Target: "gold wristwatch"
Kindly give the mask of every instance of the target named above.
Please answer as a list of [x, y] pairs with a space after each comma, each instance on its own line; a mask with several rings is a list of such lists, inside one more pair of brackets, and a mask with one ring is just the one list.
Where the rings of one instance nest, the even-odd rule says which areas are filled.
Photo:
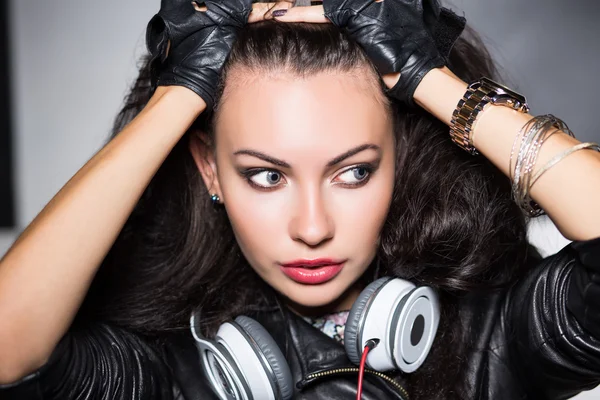
[[489, 104], [504, 106], [525, 113], [529, 112], [529, 107], [524, 96], [488, 78], [485, 77], [469, 85], [465, 94], [458, 104], [453, 113], [450, 129], [450, 134], [453, 142], [466, 151], [473, 155], [479, 154], [473, 145], [473, 125], [479, 113], [483, 111], [484, 107]]

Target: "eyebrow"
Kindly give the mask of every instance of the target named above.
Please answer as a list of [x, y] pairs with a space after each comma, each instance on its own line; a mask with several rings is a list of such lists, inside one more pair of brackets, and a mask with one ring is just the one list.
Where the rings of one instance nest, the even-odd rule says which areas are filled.
[[379, 146], [372, 144], [364, 144], [351, 149], [344, 153], [334, 158], [327, 163], [327, 167], [331, 167], [336, 165], [349, 158], [361, 152], [369, 149], [377, 151], [378, 153], [382, 152]]
[[[380, 153], [381, 148], [374, 144], [364, 144], [353, 148], [334, 158], [327, 163], [327, 167], [332, 167], [353, 156], [363, 151], [368, 150], [374, 150]], [[234, 155], [249, 155], [283, 168], [291, 168], [290, 164], [282, 160], [276, 158], [255, 150], [245, 149], [234, 152]]]

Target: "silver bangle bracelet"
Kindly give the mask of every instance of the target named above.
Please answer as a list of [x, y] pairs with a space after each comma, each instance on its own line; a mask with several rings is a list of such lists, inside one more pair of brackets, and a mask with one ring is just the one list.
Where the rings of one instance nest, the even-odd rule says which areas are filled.
[[536, 174], [532, 179], [531, 188], [543, 174], [558, 163], [571, 154], [579, 150], [588, 149], [593, 149], [600, 152], [600, 147], [597, 143], [589, 142], [584, 142], [574, 146], [560, 153], [554, 157], [543, 166]]
[[[516, 136], [512, 147], [509, 165], [509, 175], [512, 182], [512, 190], [514, 199], [528, 216], [535, 217], [543, 214], [544, 212], [539, 205], [532, 200], [529, 193], [534, 184], [541, 175], [539, 172], [532, 178], [533, 171], [541, 148], [545, 141], [557, 132], [561, 131], [571, 136], [574, 136], [572, 132], [564, 122], [552, 115], [541, 115], [533, 118], [525, 124]], [[542, 174], [561, 160], [565, 156], [556, 158], [554, 164], [545, 166], [542, 170]], [[519, 138], [521, 138], [519, 149], [513, 171], [513, 160], [517, 143], [519, 142]]]

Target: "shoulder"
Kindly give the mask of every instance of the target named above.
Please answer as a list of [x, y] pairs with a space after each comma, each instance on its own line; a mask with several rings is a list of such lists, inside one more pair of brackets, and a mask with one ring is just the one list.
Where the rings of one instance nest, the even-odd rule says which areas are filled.
[[[522, 267], [527, 269], [521, 279], [507, 289], [467, 295], [462, 303], [465, 330], [470, 346], [468, 357], [469, 372], [466, 377], [467, 385], [474, 397], [481, 396], [483, 390], [489, 398], [500, 392], [508, 393], [510, 398], [520, 398], [527, 393], [548, 398], [568, 398], [582, 390], [590, 389], [600, 381], [600, 346], [597, 338], [590, 334], [592, 328], [600, 324], [584, 323], [573, 311], [573, 293], [581, 293], [573, 288], [579, 286], [589, 288], [593, 283], [594, 265], [600, 265], [600, 239], [584, 242], [573, 242], [555, 254], [544, 258], [533, 257]], [[585, 315], [600, 315], [588, 311]], [[573, 285], [579, 280], [583, 280], [580, 285]]]
[[82, 325], [74, 325], [61, 340], [46, 365], [18, 382], [0, 389], [0, 397], [10, 399], [60, 399], [83, 398], [137, 399], [173, 399], [172, 379], [167, 365], [163, 359], [161, 350], [150, 341], [138, 335], [121, 328], [105, 324], [94, 323]]

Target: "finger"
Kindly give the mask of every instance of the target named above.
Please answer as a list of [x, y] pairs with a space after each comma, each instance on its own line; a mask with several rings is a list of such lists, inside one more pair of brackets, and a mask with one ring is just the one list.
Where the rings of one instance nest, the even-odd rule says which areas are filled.
[[195, 2], [192, 2], [193, 6], [196, 11], [204, 12], [207, 11], [207, 7], [205, 6], [201, 6]]
[[264, 20], [265, 15], [270, 9], [277, 4], [274, 2], [268, 2], [263, 3], [252, 3], [252, 10], [249, 16], [248, 23], [252, 23]]
[[282, 16], [275, 17], [277, 21], [286, 22], [297, 22], [320, 23], [327, 23], [331, 22], [324, 16], [324, 9], [322, 5], [314, 5], [316, 6], [304, 7], [295, 7], [287, 10], [287, 12]]
[[[252, 3], [252, 10], [249, 17], [249, 22], [255, 22], [260, 19], [261, 21], [264, 14], [269, 11], [269, 10], [278, 3], [272, 2], [263, 2], [261, 3]], [[205, 6], [201, 6], [193, 0], [192, 4], [196, 11], [205, 12], [209, 9]], [[294, 0], [288, 0], [291, 2]]]
[[284, 0], [276, 3], [265, 15], [265, 19], [271, 19], [274, 17], [273, 12], [278, 11], [280, 12], [288, 10], [293, 7], [294, 4], [292, 0]]
[[276, 2], [256, 3], [253, 3], [253, 9], [249, 16], [248, 23], [253, 23], [261, 21], [268, 19], [272, 19], [272, 11], [279, 9], [287, 9], [293, 6], [293, 0], [286, 0], [282, 1]]
[[323, 5], [323, 0], [293, 0], [294, 7], [305, 6]]
[[400, 78], [400, 73], [389, 73], [391, 74], [386, 74], [382, 76], [382, 78], [386, 86], [390, 89], [394, 87], [398, 82]]

